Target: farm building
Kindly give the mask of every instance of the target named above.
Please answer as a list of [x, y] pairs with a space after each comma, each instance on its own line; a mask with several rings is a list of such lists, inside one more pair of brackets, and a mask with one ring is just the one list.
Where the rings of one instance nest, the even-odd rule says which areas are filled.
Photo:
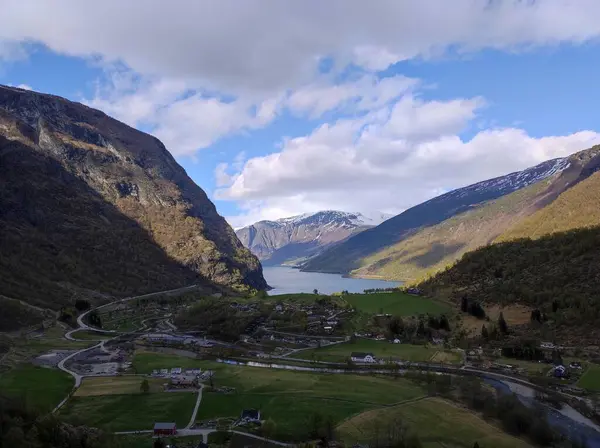
[[371, 353], [366, 353], [354, 352], [352, 353], [351, 354], [351, 360], [354, 362], [372, 363], [376, 362], [374, 355]]
[[159, 423], [155, 423], [153, 430], [155, 436], [168, 435], [175, 435], [177, 431], [176, 428], [176, 423], [165, 423], [157, 422]]
[[254, 422], [260, 422], [260, 420], [261, 414], [259, 410], [251, 409], [247, 410], [243, 410], [241, 414], [240, 420], [247, 423]]
[[179, 375], [171, 377], [170, 383], [172, 386], [185, 387], [197, 387], [198, 383], [197, 376], [193, 375]]

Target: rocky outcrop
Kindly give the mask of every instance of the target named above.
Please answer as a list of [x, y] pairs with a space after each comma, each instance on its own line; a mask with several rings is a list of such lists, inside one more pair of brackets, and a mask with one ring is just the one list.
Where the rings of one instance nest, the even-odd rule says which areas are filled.
[[[246, 288], [263, 289], [267, 287], [259, 261], [239, 241], [233, 230], [219, 214], [203, 190], [195, 184], [157, 138], [127, 126], [100, 111], [57, 97], [0, 85], [0, 224], [2, 232], [2, 266], [4, 279], [8, 275], [11, 279], [0, 284], [0, 292], [11, 297], [28, 300], [22, 295], [31, 290], [23, 285], [39, 276], [48, 279], [54, 276], [62, 285], [72, 279], [77, 286], [113, 293], [120, 291], [128, 293], [188, 283], [194, 281]], [[94, 270], [95, 281], [85, 281], [86, 275], [90, 275], [87, 258], [97, 260], [96, 270], [107, 269], [114, 275], [104, 275]], [[15, 262], [17, 252], [23, 259], [16, 268], [6, 261]], [[61, 266], [61, 273], [49, 274], [53, 266]], [[75, 273], [79, 268], [87, 273], [82, 275]], [[38, 262], [41, 269], [33, 269]]]

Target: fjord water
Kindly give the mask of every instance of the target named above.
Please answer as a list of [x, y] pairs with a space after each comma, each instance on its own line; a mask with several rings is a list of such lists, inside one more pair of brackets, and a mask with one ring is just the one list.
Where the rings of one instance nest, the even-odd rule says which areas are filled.
[[293, 293], [312, 293], [315, 288], [321, 293], [328, 294], [345, 290], [358, 293], [366, 289], [379, 288], [388, 288], [400, 285], [402, 283], [379, 280], [362, 279], [352, 278], [345, 278], [337, 274], [332, 274], [305, 272], [289, 267], [278, 266], [276, 267], [265, 267], [263, 270], [264, 277], [268, 283], [273, 289], [269, 291], [269, 295]]

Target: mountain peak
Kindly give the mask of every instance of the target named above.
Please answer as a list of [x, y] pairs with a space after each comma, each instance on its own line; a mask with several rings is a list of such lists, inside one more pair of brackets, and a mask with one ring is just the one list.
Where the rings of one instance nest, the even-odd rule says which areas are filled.
[[377, 225], [392, 216], [378, 212], [370, 213], [348, 212], [333, 210], [325, 210], [278, 219], [274, 221], [263, 220], [235, 231], [245, 246], [249, 248], [266, 264], [282, 264], [303, 261], [319, 253], [326, 248], [338, 243], [359, 232]]

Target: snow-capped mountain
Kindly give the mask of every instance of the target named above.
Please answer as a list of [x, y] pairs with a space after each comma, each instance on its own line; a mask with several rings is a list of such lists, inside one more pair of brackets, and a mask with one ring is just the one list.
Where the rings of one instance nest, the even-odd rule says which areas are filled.
[[[530, 168], [456, 189], [417, 205], [371, 229], [361, 233], [322, 253], [303, 264], [302, 269], [308, 271], [338, 273], [347, 274], [359, 268], [367, 257], [371, 257], [424, 229], [436, 225], [460, 214], [476, 208], [489, 201], [502, 197], [560, 173], [568, 172], [574, 160], [574, 155], [567, 158], [552, 159]], [[421, 258], [436, 259], [436, 253], [422, 257], [418, 253], [414, 253], [414, 263], [426, 264]], [[437, 252], [444, 253], [450, 249], [441, 246]]]
[[345, 240], [351, 236], [362, 231], [375, 226], [393, 216], [379, 212], [371, 213], [356, 213], [329, 210], [283, 218], [273, 221], [261, 221], [235, 231], [243, 244], [259, 257], [265, 265], [298, 264], [318, 254], [326, 248]]

